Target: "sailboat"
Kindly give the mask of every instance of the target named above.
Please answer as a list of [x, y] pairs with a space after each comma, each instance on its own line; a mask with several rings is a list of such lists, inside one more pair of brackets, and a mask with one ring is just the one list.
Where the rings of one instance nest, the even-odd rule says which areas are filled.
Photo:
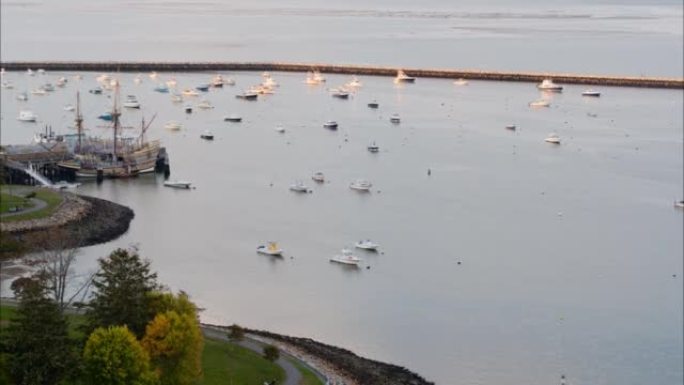
[[74, 171], [77, 177], [88, 178], [102, 177], [109, 178], [133, 177], [143, 173], [154, 171], [161, 149], [159, 140], [149, 142], [145, 141], [145, 133], [155, 117], [146, 125], [143, 118], [140, 136], [136, 137], [125, 136], [121, 135], [121, 111], [119, 107], [119, 82], [115, 81], [115, 94], [113, 107], [111, 112], [113, 135], [112, 139], [94, 138], [83, 138], [83, 118], [80, 108], [80, 96], [77, 92], [76, 117], [75, 121], [78, 132], [78, 142], [74, 150], [75, 155], [73, 159], [63, 161], [58, 164], [61, 168]]

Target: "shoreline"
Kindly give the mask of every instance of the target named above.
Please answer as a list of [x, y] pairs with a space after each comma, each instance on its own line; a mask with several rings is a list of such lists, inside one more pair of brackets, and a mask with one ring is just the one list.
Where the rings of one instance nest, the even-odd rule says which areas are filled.
[[56, 244], [60, 247], [74, 248], [85, 247], [108, 242], [119, 237], [128, 231], [131, 222], [135, 215], [132, 209], [110, 201], [66, 192], [64, 201], [58, 210], [49, 217], [44, 219], [2, 223], [3, 227], [11, 225], [11, 229], [2, 229], [3, 240], [9, 239], [21, 246], [17, 251], [1, 251], [0, 260], [9, 260], [19, 258], [27, 254], [44, 249], [41, 241], [45, 241], [45, 234], [51, 231], [60, 231], [61, 238]]
[[646, 77], [602, 75], [591, 75], [560, 73], [490, 71], [449, 69], [428, 69], [376, 66], [348, 65], [338, 65], [322, 63], [249, 62], [156, 62], [110, 61], [106, 62], [88, 61], [9, 61], [0, 63], [6, 71], [25, 71], [29, 69], [43, 69], [47, 71], [127, 72], [148, 72], [152, 71], [165, 72], [235, 71], [268, 71], [291, 72], [306, 72], [315, 68], [323, 73], [378, 76], [394, 76], [400, 68], [412, 76], [420, 78], [437, 78], [519, 82], [540, 82], [548, 77], [559, 83], [628, 87], [675, 89], [684, 89], [684, 78]]

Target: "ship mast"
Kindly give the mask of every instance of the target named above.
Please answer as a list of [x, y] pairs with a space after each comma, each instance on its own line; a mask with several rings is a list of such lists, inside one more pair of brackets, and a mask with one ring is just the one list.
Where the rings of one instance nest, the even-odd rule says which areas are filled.
[[113, 132], [114, 137], [113, 148], [113, 160], [116, 161], [117, 157], [117, 142], [118, 132], [120, 128], [120, 122], [119, 117], [120, 119], [121, 114], [118, 107], [118, 102], [120, 89], [118, 80], [115, 80], [115, 94], [114, 101], [113, 110], [111, 114], [112, 115], [113, 127], [114, 128]]
[[79, 153], [81, 152], [82, 144], [83, 122], [83, 117], [80, 110], [80, 92], [77, 91], [77, 100], [76, 113], [76, 117], [75, 121], [78, 135], [78, 147], [76, 152]]

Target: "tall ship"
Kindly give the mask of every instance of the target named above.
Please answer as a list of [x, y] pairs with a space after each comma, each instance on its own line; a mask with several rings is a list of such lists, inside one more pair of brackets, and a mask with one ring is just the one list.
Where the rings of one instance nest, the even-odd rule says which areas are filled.
[[114, 102], [111, 114], [111, 128], [113, 133], [111, 138], [86, 137], [83, 133], [83, 118], [80, 108], [80, 97], [77, 93], [76, 120], [77, 138], [73, 150], [74, 158], [59, 162], [58, 165], [63, 169], [73, 171], [78, 178], [123, 178], [132, 177], [145, 173], [153, 172], [162, 152], [162, 148], [159, 140], [149, 141], [145, 140], [145, 133], [154, 118], [146, 125], [143, 118], [139, 135], [127, 136], [122, 134], [121, 117], [121, 111], [119, 105], [119, 82], [115, 81], [115, 91]]

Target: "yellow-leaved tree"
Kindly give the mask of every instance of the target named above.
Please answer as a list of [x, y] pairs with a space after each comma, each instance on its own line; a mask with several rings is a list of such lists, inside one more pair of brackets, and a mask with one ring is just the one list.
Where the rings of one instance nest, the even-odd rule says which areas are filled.
[[203, 346], [203, 338], [197, 315], [197, 308], [188, 299], [186, 294], [182, 293], [176, 297], [168, 293], [158, 294], [156, 303], [161, 307], [156, 310], [160, 310], [151, 322], [147, 325], [145, 334], [141, 342], [143, 347], [150, 355], [152, 364], [158, 371], [162, 385], [189, 385], [198, 383], [202, 376], [201, 357]]

